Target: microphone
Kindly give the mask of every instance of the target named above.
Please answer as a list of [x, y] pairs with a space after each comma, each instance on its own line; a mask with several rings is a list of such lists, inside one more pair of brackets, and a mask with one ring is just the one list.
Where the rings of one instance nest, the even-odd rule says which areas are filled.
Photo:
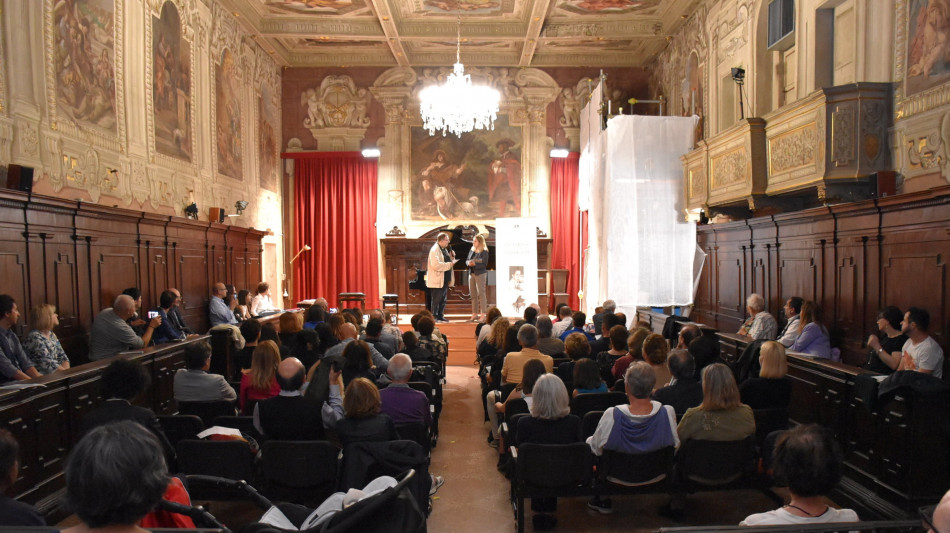
[[292, 263], [305, 251], [311, 251], [312, 249], [310, 245], [306, 243], [290, 261], [290, 264], [294, 264]]

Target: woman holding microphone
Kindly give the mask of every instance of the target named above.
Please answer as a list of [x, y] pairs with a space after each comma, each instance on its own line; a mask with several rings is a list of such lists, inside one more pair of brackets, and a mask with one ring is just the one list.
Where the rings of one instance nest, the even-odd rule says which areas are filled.
[[477, 322], [481, 320], [487, 311], [486, 283], [489, 254], [484, 235], [478, 234], [474, 239], [472, 248], [469, 253], [466, 264], [469, 269], [469, 284], [472, 307], [472, 314], [471, 321]]

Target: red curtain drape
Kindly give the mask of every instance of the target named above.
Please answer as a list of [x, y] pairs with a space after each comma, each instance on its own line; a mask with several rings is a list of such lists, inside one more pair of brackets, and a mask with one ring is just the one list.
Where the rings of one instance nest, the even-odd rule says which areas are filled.
[[378, 246], [375, 226], [377, 207], [377, 160], [364, 158], [359, 152], [284, 153], [295, 160], [294, 200], [295, 204], [293, 254], [308, 244], [312, 247], [311, 251], [302, 253], [293, 266], [293, 296], [295, 302], [307, 298], [325, 297], [334, 307], [339, 292], [365, 292], [367, 307], [379, 307], [378, 258]]
[[552, 240], [551, 265], [552, 269], [565, 269], [569, 271], [567, 288], [570, 309], [577, 310], [579, 305], [578, 292], [582, 270], [579, 257], [581, 229], [579, 222], [578, 197], [578, 179], [579, 153], [570, 153], [567, 158], [552, 158], [551, 181], [551, 200]]

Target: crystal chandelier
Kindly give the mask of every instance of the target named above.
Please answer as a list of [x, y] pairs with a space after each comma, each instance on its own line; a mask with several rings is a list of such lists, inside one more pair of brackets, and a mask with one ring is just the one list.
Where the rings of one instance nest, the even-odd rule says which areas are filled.
[[457, 22], [457, 42], [456, 61], [452, 72], [442, 85], [431, 85], [419, 92], [421, 114], [423, 125], [432, 136], [439, 129], [444, 137], [447, 130], [460, 137], [462, 133], [469, 132], [475, 129], [494, 129], [494, 124], [499, 108], [500, 94], [489, 86], [472, 85], [471, 76], [464, 73], [464, 67], [460, 60], [460, 7]]

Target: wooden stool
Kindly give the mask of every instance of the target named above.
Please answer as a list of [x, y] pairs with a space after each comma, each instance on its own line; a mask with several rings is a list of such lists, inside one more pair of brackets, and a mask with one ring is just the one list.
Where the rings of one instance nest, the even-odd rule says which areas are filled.
[[395, 317], [398, 322], [399, 310], [399, 298], [398, 294], [384, 294], [382, 297], [382, 305], [385, 310], [387, 303], [395, 305]]
[[359, 292], [342, 292], [338, 294], [338, 306], [341, 310], [344, 306], [343, 305], [344, 302], [359, 302], [361, 310], [365, 310], [365, 293]]

